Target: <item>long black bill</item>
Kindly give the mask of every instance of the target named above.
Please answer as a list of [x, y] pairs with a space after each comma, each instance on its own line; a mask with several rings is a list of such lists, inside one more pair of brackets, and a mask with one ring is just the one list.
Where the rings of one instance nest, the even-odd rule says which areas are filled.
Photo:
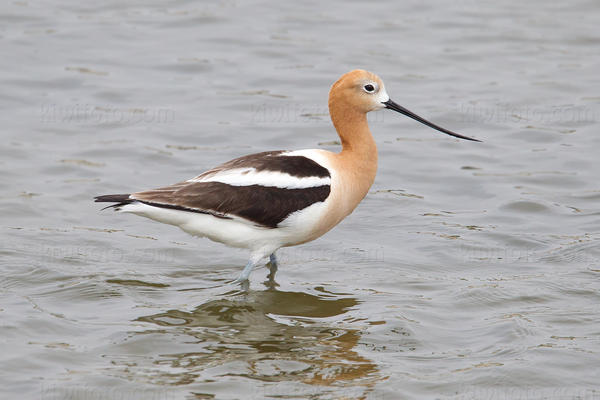
[[476, 139], [461, 135], [441, 127], [431, 122], [430, 122], [396, 103], [390, 99], [383, 103], [387, 108], [396, 111], [428, 126], [439, 131], [447, 134], [451, 136], [471, 141], [482, 142]]

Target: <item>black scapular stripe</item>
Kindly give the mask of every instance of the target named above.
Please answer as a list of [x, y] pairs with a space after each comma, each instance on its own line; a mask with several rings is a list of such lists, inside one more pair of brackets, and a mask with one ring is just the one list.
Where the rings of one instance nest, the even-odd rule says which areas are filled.
[[303, 156], [291, 156], [281, 155], [285, 151], [271, 151], [248, 155], [234, 159], [201, 174], [196, 178], [208, 177], [226, 170], [242, 168], [253, 168], [257, 171], [272, 171], [284, 173], [298, 178], [309, 177], [316, 177], [323, 178], [330, 177], [329, 170], [313, 160]]

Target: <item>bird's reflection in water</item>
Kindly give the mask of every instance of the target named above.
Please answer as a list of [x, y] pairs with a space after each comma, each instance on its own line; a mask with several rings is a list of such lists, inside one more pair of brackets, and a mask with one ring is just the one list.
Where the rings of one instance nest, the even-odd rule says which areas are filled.
[[[222, 366], [218, 371], [222, 380], [224, 376], [241, 376], [266, 382], [280, 382], [287, 381], [312, 385], [353, 387], [367, 390], [382, 378], [375, 363], [358, 354], [354, 349], [361, 336], [360, 329], [350, 328], [334, 317], [344, 314], [359, 303], [355, 298], [328, 292], [321, 287], [315, 288], [316, 294], [275, 290], [274, 279], [264, 283], [270, 288], [264, 291], [238, 291], [229, 293], [218, 299], [201, 304], [192, 311], [170, 310], [162, 313], [140, 317], [138, 321], [156, 324], [162, 329], [139, 333], [155, 333], [177, 335], [181, 342], [181, 335], [187, 335], [186, 343], [192, 342], [198, 348], [191, 352], [172, 354], [161, 354], [154, 363], [173, 370], [168, 375], [155, 376], [155, 383], [184, 384], [207, 378], [210, 373], [207, 369]], [[240, 361], [244, 367], [240, 369]]]

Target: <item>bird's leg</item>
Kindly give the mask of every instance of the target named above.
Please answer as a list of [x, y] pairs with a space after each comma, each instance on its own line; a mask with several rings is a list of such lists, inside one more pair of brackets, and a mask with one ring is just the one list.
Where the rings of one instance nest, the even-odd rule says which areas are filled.
[[272, 253], [269, 258], [270, 262], [270, 268], [269, 266], [270, 271], [269, 275], [267, 277], [269, 280], [274, 282], [275, 275], [278, 269], [278, 265], [277, 258], [275, 254], [276, 253]]
[[275, 253], [272, 253], [269, 258], [270, 262], [271, 268], [274, 268], [276, 271], [278, 267], [278, 263], [277, 258]]
[[252, 259], [248, 261], [242, 272], [237, 279], [232, 282], [232, 283], [236, 284], [237, 283], [241, 283], [247, 281], [256, 263], [257, 262]]

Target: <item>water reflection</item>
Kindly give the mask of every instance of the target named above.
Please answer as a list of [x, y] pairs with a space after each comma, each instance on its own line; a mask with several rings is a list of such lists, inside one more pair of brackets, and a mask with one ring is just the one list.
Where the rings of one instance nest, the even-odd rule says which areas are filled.
[[197, 348], [192, 352], [159, 355], [154, 363], [163, 367], [153, 378], [154, 383], [183, 384], [191, 383], [201, 376], [206, 377], [208, 369], [229, 364], [232, 368], [219, 368], [219, 376], [241, 376], [266, 382], [290, 381], [312, 385], [370, 388], [380, 377], [377, 365], [354, 350], [361, 336], [360, 329], [352, 329], [338, 322], [326, 320], [346, 313], [358, 303], [357, 299], [332, 293], [317, 287], [318, 295], [301, 292], [290, 292], [274, 290], [234, 292], [200, 305], [192, 311], [173, 310], [141, 317], [136, 320], [158, 325], [160, 329], [139, 333], [144, 334], [178, 335], [187, 335], [186, 343], [191, 336]]

